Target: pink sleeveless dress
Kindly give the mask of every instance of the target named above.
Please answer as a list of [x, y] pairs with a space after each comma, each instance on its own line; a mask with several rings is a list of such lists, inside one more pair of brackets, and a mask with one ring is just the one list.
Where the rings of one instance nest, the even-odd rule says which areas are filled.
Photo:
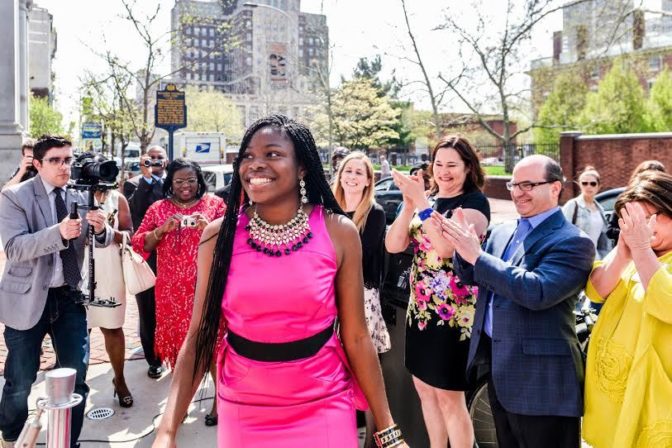
[[[218, 353], [218, 447], [223, 448], [358, 447], [356, 426], [353, 383], [338, 336], [333, 335], [314, 357], [289, 362], [265, 362], [252, 360], [239, 355], [224, 341]], [[243, 337], [258, 342], [278, 343], [300, 340], [318, 333], [333, 323], [337, 315], [335, 295], [336, 253], [326, 228], [323, 208], [316, 205], [308, 218], [314, 237], [304, 247], [288, 256], [270, 257], [254, 250], [247, 244], [248, 234], [245, 228], [250, 219], [241, 212], [234, 241], [233, 255], [226, 289], [222, 302], [222, 314], [228, 329]]]

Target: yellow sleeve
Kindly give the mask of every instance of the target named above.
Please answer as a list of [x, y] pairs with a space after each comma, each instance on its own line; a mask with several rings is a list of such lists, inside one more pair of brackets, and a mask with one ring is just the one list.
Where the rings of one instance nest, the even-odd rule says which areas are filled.
[[[592, 282], [592, 273], [595, 269], [603, 265], [603, 260], [598, 260], [594, 262], [592, 271], [591, 270], [591, 275], [589, 276], [587, 284], [585, 288], [585, 293], [591, 302], [600, 303], [606, 302], [604, 301], [607, 299], [600, 296]], [[622, 280], [619, 280], [619, 282], [614, 289], [618, 288]]]
[[672, 325], [672, 266], [668, 264], [663, 264], [654, 274], [651, 278], [647, 287], [644, 302], [644, 308], [645, 312], [658, 319]]

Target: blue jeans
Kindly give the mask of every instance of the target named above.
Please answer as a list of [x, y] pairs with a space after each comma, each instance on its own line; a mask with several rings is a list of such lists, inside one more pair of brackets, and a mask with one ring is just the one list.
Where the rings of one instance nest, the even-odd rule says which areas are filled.
[[86, 320], [86, 312], [83, 305], [75, 303], [74, 295], [67, 287], [50, 289], [42, 316], [33, 328], [26, 330], [16, 330], [6, 326], [4, 335], [7, 351], [4, 375], [5, 382], [0, 403], [0, 429], [6, 441], [16, 441], [28, 417], [28, 398], [40, 365], [40, 350], [45, 334], [50, 334], [57, 359], [57, 367], [68, 367], [77, 370], [75, 392], [83, 396], [84, 400], [72, 410], [71, 446], [75, 447], [81, 431], [87, 395], [90, 389], [85, 382], [89, 358], [89, 339]]

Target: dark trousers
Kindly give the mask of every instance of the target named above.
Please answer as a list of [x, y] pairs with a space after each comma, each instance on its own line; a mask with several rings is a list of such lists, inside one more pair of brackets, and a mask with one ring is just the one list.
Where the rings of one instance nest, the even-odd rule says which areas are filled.
[[[138, 308], [138, 313], [140, 332], [140, 338], [146, 360], [151, 367], [157, 367], [161, 366], [161, 360], [156, 356], [155, 351], [156, 310], [155, 299], [155, 289], [151, 288], [136, 295], [136, 300]], [[156, 251], [153, 251], [148, 258], [147, 262], [154, 272], [157, 273], [157, 258]]]
[[4, 375], [5, 382], [0, 403], [0, 429], [5, 440], [13, 441], [18, 438], [28, 416], [28, 398], [40, 365], [40, 350], [45, 334], [50, 334], [57, 359], [56, 366], [76, 369], [76, 381], [74, 391], [85, 398], [82, 402], [72, 410], [71, 445], [75, 446], [81, 432], [86, 401], [89, 389], [85, 381], [89, 358], [89, 338], [87, 329], [86, 312], [83, 305], [75, 303], [74, 297], [68, 288], [50, 288], [44, 310], [37, 324], [29, 330], [16, 330], [5, 326], [4, 336], [7, 352]]
[[[580, 417], [553, 416], [535, 416], [518, 414], [507, 411], [498, 400], [496, 388], [491, 375], [488, 375], [488, 395], [495, 424], [498, 443], [499, 448], [580, 448], [581, 444], [580, 433]], [[482, 334], [478, 350], [478, 354], [485, 355], [491, 362], [491, 340], [487, 335]]]
[[155, 354], [155, 333], [156, 325], [155, 288], [151, 288], [136, 295], [136, 299], [138, 308], [138, 314], [140, 330], [140, 338], [144, 353], [144, 357], [150, 366], [157, 367], [161, 365], [161, 361]]

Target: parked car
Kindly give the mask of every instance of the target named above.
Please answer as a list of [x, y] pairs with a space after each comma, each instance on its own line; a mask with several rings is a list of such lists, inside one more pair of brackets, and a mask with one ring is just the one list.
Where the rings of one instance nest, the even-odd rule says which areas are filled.
[[625, 187], [618, 187], [620, 188], [615, 188], [598, 193], [595, 197], [595, 200], [604, 208], [606, 217], [608, 222], [614, 211], [614, 206], [616, 201], [618, 197], [625, 189]]
[[231, 181], [233, 176], [233, 165], [229, 164], [223, 164], [221, 165], [210, 165], [202, 166], [202, 170], [205, 181], [208, 187], [208, 192], [213, 192], [228, 185]]
[[401, 192], [394, 183], [392, 177], [386, 177], [375, 183], [374, 190], [374, 196], [377, 203], [384, 209], [387, 223], [389, 224], [393, 222], [396, 217], [398, 206], [403, 200]]

